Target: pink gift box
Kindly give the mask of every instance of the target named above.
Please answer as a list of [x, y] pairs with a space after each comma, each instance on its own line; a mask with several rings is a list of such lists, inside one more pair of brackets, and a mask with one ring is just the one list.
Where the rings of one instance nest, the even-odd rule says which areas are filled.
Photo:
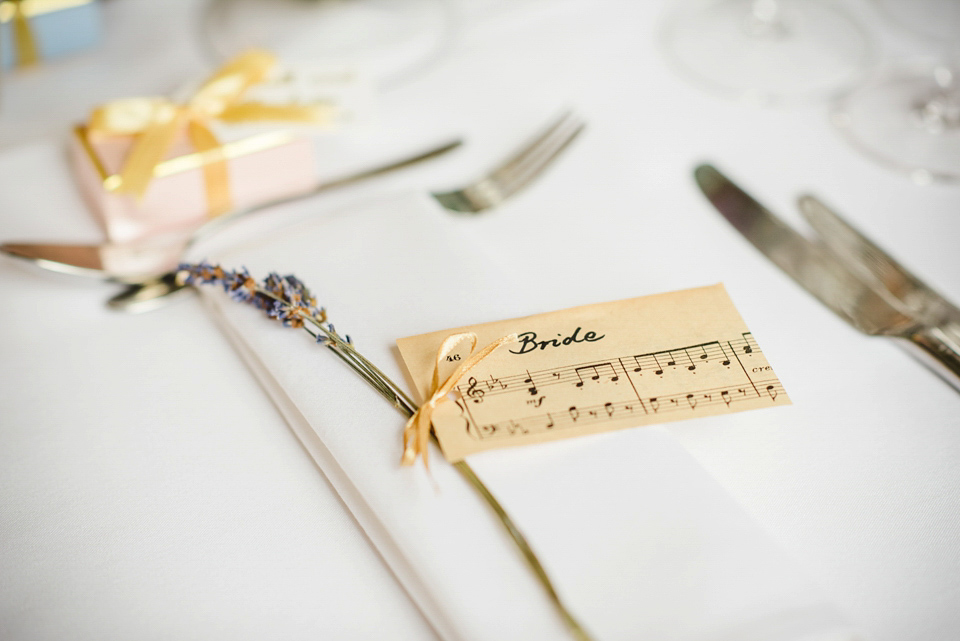
[[156, 167], [153, 180], [142, 198], [115, 192], [121, 182], [119, 174], [126, 156], [132, 147], [133, 136], [92, 136], [84, 126], [77, 126], [71, 139], [71, 155], [76, 175], [84, 196], [104, 227], [108, 238], [114, 242], [129, 242], [168, 232], [187, 231], [198, 226], [210, 218], [206, 186], [203, 174], [203, 165], [225, 157], [228, 170], [232, 209], [241, 209], [311, 190], [318, 182], [314, 145], [309, 137], [288, 131], [272, 131], [225, 143], [212, 152], [195, 153], [185, 135], [174, 144], [167, 158]]

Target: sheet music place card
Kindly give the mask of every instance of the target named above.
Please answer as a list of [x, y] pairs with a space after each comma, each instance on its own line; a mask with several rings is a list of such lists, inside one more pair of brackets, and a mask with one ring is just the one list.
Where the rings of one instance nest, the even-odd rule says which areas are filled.
[[[479, 348], [513, 332], [519, 335], [519, 342], [502, 346], [465, 374], [454, 390], [454, 401], [440, 404], [433, 416], [433, 426], [446, 459], [452, 462], [476, 452], [670, 421], [790, 404], [785, 390], [721, 284], [710, 286], [570, 309], [398, 339], [397, 344], [422, 401], [430, 392], [439, 345], [450, 335], [470, 331], [477, 333]], [[443, 380], [470, 354], [466, 343], [445, 358], [439, 377]]]

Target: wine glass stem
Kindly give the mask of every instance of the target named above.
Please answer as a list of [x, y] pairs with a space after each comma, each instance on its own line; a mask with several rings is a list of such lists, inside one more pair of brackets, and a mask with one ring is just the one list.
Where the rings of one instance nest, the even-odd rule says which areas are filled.
[[749, 15], [746, 19], [744, 27], [749, 36], [755, 38], [764, 38], [777, 39], [787, 34], [782, 18], [781, 5], [779, 0], [752, 0]]
[[960, 66], [956, 62], [950, 63], [944, 62], [937, 65], [933, 71], [933, 76], [936, 86], [935, 90], [916, 104], [914, 108], [914, 115], [920, 127], [934, 134], [940, 134], [950, 131], [960, 131]]
[[776, 21], [780, 9], [777, 0], [752, 0], [751, 9], [754, 19], [760, 22], [770, 24]]

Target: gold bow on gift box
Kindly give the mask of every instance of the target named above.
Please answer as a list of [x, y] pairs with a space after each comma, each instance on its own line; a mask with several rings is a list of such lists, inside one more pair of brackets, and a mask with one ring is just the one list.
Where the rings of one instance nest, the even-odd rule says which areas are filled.
[[179, 135], [186, 129], [189, 140], [197, 152], [209, 158], [203, 165], [209, 213], [212, 217], [231, 209], [227, 163], [221, 144], [210, 128], [212, 120], [229, 123], [275, 121], [292, 123], [323, 124], [330, 122], [335, 108], [326, 104], [296, 105], [274, 105], [240, 100], [250, 88], [265, 81], [277, 62], [275, 55], [265, 51], [255, 50], [240, 55], [227, 63], [210, 78], [182, 105], [163, 97], [142, 97], [117, 100], [94, 110], [87, 128], [91, 134], [134, 135], [136, 140], [119, 174], [120, 181], [114, 191], [143, 197], [159, 164], [163, 161]]
[[15, 66], [22, 67], [32, 66], [40, 60], [40, 54], [36, 39], [30, 24], [30, 19], [38, 15], [75, 7], [87, 4], [93, 0], [3, 0], [0, 4], [0, 24], [11, 22], [12, 26], [15, 49]]
[[[518, 342], [517, 334], [511, 334], [497, 340], [478, 351], [476, 349], [478, 338], [473, 331], [450, 336], [443, 341], [437, 353], [433, 379], [429, 397], [408, 420], [403, 433], [403, 448], [402, 465], [409, 466], [414, 464], [418, 456], [423, 458], [424, 466], [428, 466], [428, 452], [427, 443], [434, 412], [441, 403], [448, 399], [450, 394], [468, 372], [501, 346]], [[467, 354], [461, 362], [445, 379], [441, 380], [441, 374], [448, 357], [456, 351], [460, 344], [467, 341], [470, 343]]]

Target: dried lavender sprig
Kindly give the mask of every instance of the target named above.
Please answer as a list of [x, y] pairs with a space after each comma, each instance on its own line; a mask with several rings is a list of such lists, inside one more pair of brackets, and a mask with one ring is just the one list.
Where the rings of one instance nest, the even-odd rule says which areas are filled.
[[[327, 319], [326, 311], [318, 306], [315, 299], [303, 283], [291, 275], [281, 277], [270, 273], [260, 286], [245, 269], [228, 271], [204, 261], [199, 264], [181, 264], [177, 279], [183, 284], [220, 284], [233, 300], [250, 304], [290, 327], [304, 328], [317, 342], [326, 346], [363, 378], [386, 399], [409, 417], [415, 413], [417, 406], [395, 383], [355, 349], [348, 337], [341, 337]], [[452, 464], [462, 477], [478, 492], [492, 510], [528, 564], [576, 641], [590, 641], [590, 636], [565, 606], [533, 549], [507, 512], [465, 460]], [[316, 330], [312, 331], [304, 323], [310, 323]], [[437, 443], [436, 435], [431, 433], [432, 440]]]
[[[322, 316], [317, 313], [316, 303], [306, 286], [291, 275], [281, 277], [272, 273], [266, 280], [272, 285], [269, 294], [281, 307], [290, 303], [290, 284], [298, 291], [303, 292], [304, 298], [311, 302], [306, 313], [301, 309], [300, 314], [303, 320], [312, 324], [321, 332], [326, 340], [321, 341], [318, 336], [314, 335], [318, 342], [325, 342], [326, 346], [346, 357], [345, 360], [384, 395], [398, 407], [406, 405], [406, 409], [415, 408], [413, 401], [380, 370], [354, 348], [348, 336], [344, 339], [336, 332], [332, 324], [326, 321], [325, 312]], [[276, 308], [276, 315], [282, 317], [285, 310]], [[299, 302], [294, 298], [293, 303]]]
[[319, 330], [328, 334], [334, 342], [328, 346], [339, 354], [343, 351], [343, 356], [349, 359], [355, 368], [361, 368], [369, 374], [382, 385], [387, 394], [385, 394], [396, 406], [412, 415], [416, 410], [416, 405], [403, 390], [398, 387], [388, 376], [356, 350], [351, 341], [341, 341], [330, 323], [318, 323], [314, 318], [306, 317], [307, 321], [315, 325]]
[[305, 331], [313, 337], [318, 344], [324, 345], [330, 349], [334, 354], [358, 373], [364, 380], [389, 401], [394, 402], [394, 397], [386, 386], [377, 377], [344, 354], [338, 349], [321, 333], [304, 326]]
[[269, 274], [260, 285], [253, 279], [245, 268], [233, 271], [203, 261], [197, 264], [180, 264], [178, 279], [182, 284], [199, 285], [220, 285], [233, 300], [249, 304], [265, 312], [269, 318], [281, 321], [287, 327], [306, 328], [305, 322], [311, 324], [318, 332], [309, 332], [317, 341], [333, 351], [393, 405], [409, 416], [416, 410], [416, 405], [409, 396], [378, 368], [355, 349], [348, 337], [341, 337], [327, 320], [326, 311], [317, 305], [316, 300], [308, 288], [293, 275], [281, 276], [275, 273]]

